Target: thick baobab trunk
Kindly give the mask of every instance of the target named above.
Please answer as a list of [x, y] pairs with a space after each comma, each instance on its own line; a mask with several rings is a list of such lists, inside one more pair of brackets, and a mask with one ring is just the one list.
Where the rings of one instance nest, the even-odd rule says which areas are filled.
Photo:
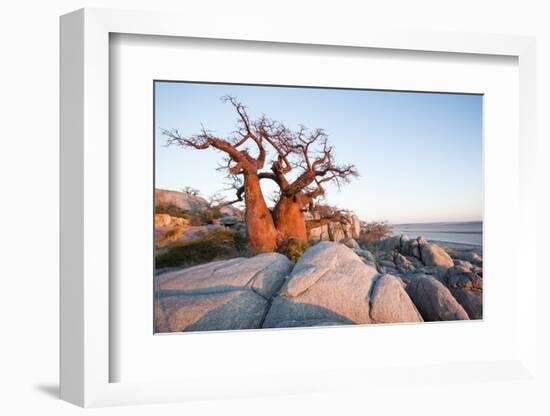
[[245, 217], [248, 241], [253, 251], [260, 252], [274, 252], [277, 246], [277, 231], [274, 224], [271, 212], [267, 207], [260, 185], [260, 181], [257, 174], [244, 173], [245, 199]]
[[290, 197], [282, 196], [274, 209], [273, 215], [276, 228], [279, 233], [285, 238], [294, 238], [300, 240], [307, 241], [308, 237], [304, 215], [302, 211], [303, 205], [300, 201], [300, 197], [296, 195]]

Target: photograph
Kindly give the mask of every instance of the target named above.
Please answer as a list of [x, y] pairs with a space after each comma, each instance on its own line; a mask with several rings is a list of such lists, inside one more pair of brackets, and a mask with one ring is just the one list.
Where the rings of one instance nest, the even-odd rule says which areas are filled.
[[483, 94], [475, 94], [294, 86], [239, 84], [154, 80], [154, 122], [154, 202], [154, 279], [154, 333], [242, 330], [380, 324], [420, 324], [425, 322], [483, 320]]

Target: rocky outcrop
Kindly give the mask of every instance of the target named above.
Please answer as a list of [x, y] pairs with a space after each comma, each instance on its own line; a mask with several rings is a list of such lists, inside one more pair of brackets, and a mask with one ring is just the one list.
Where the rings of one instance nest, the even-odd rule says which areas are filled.
[[405, 256], [411, 256], [421, 260], [425, 266], [453, 267], [453, 260], [443, 248], [436, 244], [429, 243], [420, 236], [416, 239], [412, 239], [405, 235], [394, 235], [375, 242], [375, 247], [388, 253], [392, 253], [396, 252]]
[[172, 242], [180, 240], [184, 236], [186, 228], [188, 227], [189, 221], [184, 218], [172, 216], [168, 214], [163, 213], [159, 214], [155, 214], [155, 247], [158, 248], [164, 247]]
[[[349, 216], [350, 224], [343, 224], [336, 222], [327, 224], [321, 227], [310, 230], [309, 239], [315, 241], [329, 241], [340, 242], [347, 239], [360, 237], [361, 227], [359, 217], [354, 214]], [[306, 219], [318, 219], [321, 217], [317, 214], [305, 213]]]
[[446, 278], [447, 284], [452, 294], [464, 308], [471, 319], [482, 319], [483, 315], [482, 306], [482, 301], [483, 279], [469, 262], [463, 261], [458, 261], [453, 268], [449, 269]]
[[[397, 252], [375, 251], [376, 256], [352, 239], [346, 239], [342, 243], [321, 242], [308, 249], [294, 266], [283, 254], [267, 253], [248, 258], [236, 258], [163, 273], [155, 276], [155, 327], [157, 332], [226, 330], [231, 329], [272, 328], [433, 321], [482, 319], [482, 296], [483, 280], [476, 266], [465, 260], [454, 260], [453, 266], [426, 266], [417, 258]], [[424, 246], [416, 240], [407, 239], [408, 247]], [[402, 240], [393, 239], [389, 246], [398, 242], [402, 251]], [[396, 271], [391, 273], [379, 271], [382, 269]]]
[[221, 224], [225, 226], [230, 226], [228, 227], [234, 226], [239, 223], [242, 222], [239, 217], [235, 216], [227, 215], [229, 216], [225, 216], [219, 219], [220, 223]]
[[415, 267], [410, 259], [399, 253], [395, 253], [394, 256], [393, 261], [395, 265], [400, 272], [405, 273], [409, 270], [415, 270]]
[[[438, 245], [428, 242], [421, 238], [412, 239], [405, 235], [396, 235], [381, 240], [374, 245], [381, 251], [376, 257], [376, 267], [380, 273], [394, 273], [407, 285], [407, 290], [414, 290], [418, 284], [422, 288], [432, 286], [434, 292], [446, 297], [450, 294], [466, 313], [470, 319], [482, 319], [482, 298], [483, 282], [482, 259], [480, 255], [473, 250], [448, 252]], [[437, 280], [448, 291], [443, 291], [438, 285], [415, 281], [413, 286], [408, 286], [419, 276], [430, 277]], [[429, 318], [423, 317], [427, 320], [434, 320], [446, 319], [443, 313], [430, 311]], [[409, 293], [414, 302], [425, 302], [429, 297], [415, 296]], [[425, 305], [417, 305], [419, 309], [428, 307]], [[469, 260], [476, 263], [477, 265], [472, 264]]]
[[360, 236], [361, 230], [361, 222], [358, 216], [354, 214], [354, 215], [351, 216], [351, 235], [353, 238], [357, 238]]
[[168, 207], [173, 206], [185, 211], [193, 212], [205, 210], [208, 206], [208, 202], [202, 197], [188, 193], [176, 191], [159, 189], [155, 189], [155, 207]]
[[400, 235], [396, 235], [394, 236], [388, 237], [380, 240], [375, 243], [376, 247], [388, 253], [393, 253], [394, 249], [400, 251], [401, 249], [401, 244], [402, 236]]
[[467, 312], [470, 319], [483, 319], [482, 297], [482, 291], [478, 290], [474, 290], [462, 288], [450, 288], [451, 292], [455, 298]]
[[370, 293], [373, 281], [377, 273], [376, 269], [367, 265], [350, 249], [342, 244], [330, 242], [321, 242], [308, 250], [299, 260], [285, 285], [279, 294], [274, 300], [264, 323], [264, 327], [279, 327], [286, 323], [292, 323], [296, 326], [305, 326], [312, 322], [331, 322], [341, 324], [362, 324], [372, 322], [369, 313]]
[[432, 276], [421, 274], [412, 278], [406, 287], [406, 291], [416, 306], [425, 321], [469, 320], [468, 314], [451, 293], [441, 282]]
[[217, 262], [161, 274], [155, 277], [155, 324], [156, 332], [193, 331], [232, 329], [259, 328], [270, 304], [271, 299], [284, 282], [292, 267], [292, 263], [283, 255], [276, 253], [266, 253], [248, 259], [240, 258]]
[[466, 261], [474, 265], [479, 267], [483, 266], [483, 262], [482, 257], [478, 254], [474, 252], [468, 251], [470, 252], [462, 252], [464, 253], [457, 252], [454, 257], [458, 259]]
[[[177, 191], [160, 189], [155, 189], [155, 207], [161, 207], [165, 208], [172, 207], [177, 207], [183, 211], [187, 211], [191, 213], [206, 210], [209, 205], [207, 199], [195, 194]], [[242, 211], [230, 205], [228, 205], [221, 208], [220, 210], [224, 215], [233, 216], [240, 216]]]
[[168, 214], [162, 213], [160, 214], [155, 214], [155, 227], [184, 227], [189, 224], [189, 220], [179, 217], [174, 217]]
[[391, 323], [414, 322], [423, 322], [422, 317], [406, 292], [400, 279], [390, 274], [385, 274], [376, 280], [371, 296], [371, 307], [370, 314], [371, 318], [374, 323]]
[[163, 296], [155, 301], [155, 332], [159, 333], [166, 332], [197, 331], [231, 330], [238, 329], [254, 329], [260, 326], [267, 307], [267, 300], [249, 290], [236, 290], [216, 293], [188, 295], [184, 294]]
[[355, 252], [362, 249], [361, 248], [360, 246], [357, 242], [357, 241], [350, 237], [341, 241], [341, 243], [352, 249]]

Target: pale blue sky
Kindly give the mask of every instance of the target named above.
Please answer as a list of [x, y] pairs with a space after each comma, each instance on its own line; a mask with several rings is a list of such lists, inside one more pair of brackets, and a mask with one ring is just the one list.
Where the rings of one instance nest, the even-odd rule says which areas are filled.
[[[215, 170], [223, 155], [213, 149], [201, 150], [183, 149], [175, 146], [167, 147], [159, 130], [177, 128], [181, 134], [189, 135], [200, 132], [201, 124], [223, 137], [235, 129], [236, 114], [231, 106], [221, 102], [220, 97], [232, 94], [247, 107], [251, 118], [264, 114], [294, 129], [301, 123], [311, 129], [323, 128], [328, 134], [338, 162], [355, 164], [361, 176], [339, 190], [327, 186], [327, 202], [354, 211], [364, 220], [387, 220], [393, 223], [414, 222], [471, 221], [482, 220], [482, 96], [472, 95], [280, 87], [165, 82], [155, 82], [155, 114], [156, 188], [179, 190], [185, 186], [192, 186], [207, 196], [224, 189], [224, 174]], [[269, 181], [262, 181], [265, 193], [269, 194], [273, 188]], [[232, 198], [235, 192], [221, 192]]]

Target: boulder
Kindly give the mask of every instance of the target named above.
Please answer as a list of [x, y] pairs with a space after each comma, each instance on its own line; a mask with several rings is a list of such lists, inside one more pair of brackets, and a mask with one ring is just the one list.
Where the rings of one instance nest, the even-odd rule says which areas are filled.
[[326, 241], [330, 240], [329, 236], [328, 225], [323, 225], [322, 227], [318, 227], [310, 230], [309, 233], [309, 240], [316, 241]]
[[219, 209], [221, 213], [225, 215], [236, 216], [241, 216], [242, 214], [241, 210], [231, 205], [225, 205]]
[[419, 278], [422, 278], [428, 276], [425, 272], [424, 274], [421, 270], [408, 270], [407, 272], [399, 276], [401, 280], [405, 283], [405, 285], [409, 284], [412, 280]]
[[405, 235], [401, 235], [400, 242], [400, 253], [406, 256], [410, 256], [411, 254], [411, 247], [413, 240], [409, 236]]
[[422, 236], [412, 240], [408, 235], [400, 234], [402, 235], [395, 235], [378, 240], [375, 244], [376, 247], [388, 253], [396, 251], [405, 256], [412, 256], [416, 258], [421, 258], [421, 253], [420, 251], [421, 247], [428, 244]]
[[450, 290], [453, 295], [466, 311], [471, 319], [482, 319], [482, 301], [483, 279], [477, 272], [469, 271], [461, 265], [459, 265], [448, 270], [447, 280]]
[[482, 298], [483, 298], [481, 290], [470, 289], [462, 287], [450, 288], [452, 293], [455, 298], [462, 306], [468, 314], [471, 320], [483, 319], [482, 304]]
[[298, 261], [287, 281], [273, 302], [264, 322], [264, 327], [281, 327], [283, 322], [296, 322], [298, 327], [304, 323], [321, 321], [342, 324], [362, 324], [371, 322], [369, 313], [370, 295], [373, 280], [377, 273], [376, 269], [367, 265], [350, 249], [344, 245], [332, 242], [321, 242], [306, 251]]
[[188, 193], [176, 191], [159, 189], [155, 189], [155, 207], [170, 207], [174, 206], [184, 211], [195, 212], [205, 210], [208, 206], [208, 202], [202, 197]]
[[219, 219], [219, 220], [222, 225], [227, 226], [232, 226], [242, 221], [237, 217], [235, 216], [225, 216]]
[[465, 271], [470, 271], [472, 268], [473, 267], [471, 263], [465, 260], [454, 260], [454, 264], [455, 268], [459, 268]]
[[425, 321], [469, 320], [469, 316], [464, 309], [453, 296], [449, 290], [440, 281], [433, 277], [428, 275], [417, 275], [412, 277], [406, 287], [406, 291], [412, 300]]
[[[186, 211], [191, 213], [204, 211], [209, 208], [209, 204], [207, 200], [195, 193], [159, 189], [155, 189], [155, 208], [169, 208], [176, 207], [183, 211]], [[242, 212], [237, 208], [231, 205], [227, 205], [220, 208], [220, 212], [225, 215], [240, 216]]]
[[155, 214], [155, 227], [159, 228], [168, 227], [184, 227], [189, 224], [189, 220], [179, 217], [174, 217], [168, 214], [162, 213], [160, 214]]
[[345, 325], [350, 324], [345, 322], [336, 320], [320, 319], [312, 319], [314, 320], [301, 321], [295, 320], [281, 321], [276, 324], [272, 328], [282, 328], [303, 327], [331, 326]]
[[160, 213], [162, 214], [155, 214], [155, 227], [166, 227], [170, 225], [171, 220], [171, 216], [168, 214]]
[[466, 261], [470, 263], [475, 266], [482, 267], [483, 265], [483, 260], [480, 254], [479, 254], [475, 251], [464, 251], [462, 252], [456, 252], [454, 255], [455, 259]]
[[368, 250], [366, 249], [360, 249], [358, 250], [354, 250], [355, 253], [369, 262], [374, 263], [376, 260], [375, 256]]
[[404, 256], [402, 254], [396, 253], [394, 257], [394, 262], [396, 266], [400, 269], [404, 271], [410, 268], [412, 265], [411, 261], [410, 261]]
[[291, 261], [284, 255], [277, 253], [264, 253], [251, 258], [237, 258], [219, 262], [215, 262], [176, 271], [169, 272], [157, 276], [156, 283], [156, 290], [161, 292], [184, 293], [207, 293], [249, 288], [265, 298], [271, 297], [282, 285], [293, 266]]
[[[360, 236], [361, 228], [361, 224], [359, 218], [354, 213], [348, 217], [350, 221], [348, 224], [344, 224], [336, 222], [326, 224], [320, 227], [312, 228], [309, 232], [308, 239], [312, 241], [330, 241], [341, 242], [349, 238], [357, 238]], [[307, 211], [304, 215], [305, 220], [320, 219], [322, 215], [317, 212], [312, 213]]]
[[418, 272], [425, 274], [431, 275], [436, 278], [440, 281], [446, 286], [447, 286], [447, 280], [449, 268], [448, 267], [440, 266], [422, 266], [418, 268]]
[[483, 289], [483, 280], [481, 276], [474, 272], [466, 271], [462, 268], [458, 266], [448, 269], [447, 280], [449, 287], [454, 288], [461, 288], [481, 290]]
[[342, 224], [338, 223], [330, 223], [326, 226], [328, 226], [328, 234], [330, 241], [337, 242], [341, 241], [348, 237], [346, 235], [346, 230], [344, 226]]
[[404, 289], [400, 279], [395, 276], [389, 274], [385, 274], [376, 280], [371, 296], [371, 306], [370, 315], [372, 322], [377, 323], [419, 322], [423, 320], [417, 309]]
[[341, 243], [342, 243], [356, 252], [360, 250], [361, 250], [361, 248], [355, 239], [354, 239], [350, 237], [341, 241]]
[[409, 247], [410, 255], [415, 258], [420, 259], [421, 256], [420, 251], [420, 247], [419, 243], [417, 239], [416, 239], [409, 241]]
[[155, 332], [190, 331], [199, 331], [226, 329], [238, 329], [259, 328], [268, 309], [270, 300], [283, 284], [293, 265], [286, 256], [276, 253], [264, 253], [251, 258], [238, 258], [210, 263], [185, 269], [160, 274], [155, 277]]
[[376, 246], [380, 249], [388, 253], [392, 253], [395, 250], [400, 250], [401, 246], [401, 235], [396, 235], [394, 236], [388, 237], [384, 239], [380, 240], [376, 243]]
[[207, 331], [220, 330], [249, 329], [259, 328], [268, 304], [268, 300], [249, 290], [236, 290], [209, 294], [162, 296], [155, 300], [155, 332]]
[[[326, 225], [309, 230], [309, 234], [308, 239], [312, 241], [326, 241], [330, 240], [329, 232], [327, 223]], [[320, 219], [320, 213], [312, 213], [308, 211], [304, 213], [305, 220]]]
[[379, 263], [381, 266], [386, 267], [395, 268], [395, 263], [393, 261], [389, 260], [380, 260]]
[[435, 244], [424, 244], [420, 246], [421, 254], [421, 258], [423, 262], [426, 266], [434, 266], [453, 267], [454, 263], [452, 259], [443, 248]]
[[477, 266], [481, 266], [483, 265], [483, 261], [481, 256], [478, 254], [474, 252], [470, 252], [466, 255], [465, 260], [466, 260], [473, 264]]
[[360, 236], [361, 228], [360, 220], [358, 216], [356, 215], [352, 215], [350, 219], [351, 219], [351, 234], [353, 238], [357, 238]]

